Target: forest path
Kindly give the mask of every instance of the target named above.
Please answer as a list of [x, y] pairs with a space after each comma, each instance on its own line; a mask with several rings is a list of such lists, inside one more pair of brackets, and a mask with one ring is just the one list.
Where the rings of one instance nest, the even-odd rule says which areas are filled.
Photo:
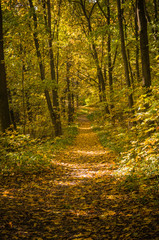
[[9, 185], [1, 188], [2, 197], [0, 203], [0, 240], [45, 240], [49, 239], [54, 240], [110, 240], [114, 239], [118, 240], [147, 239], [157, 240], [157, 232], [154, 236], [155, 223], [154, 219], [156, 216], [152, 208], [151, 203], [145, 208], [144, 203], [138, 201], [136, 192], [128, 191], [129, 192], [120, 191], [118, 180], [115, 175], [115, 163], [114, 165], [115, 154], [108, 150], [102, 147], [96, 134], [92, 131], [90, 123], [85, 116], [80, 116], [79, 121], [80, 125], [78, 134], [73, 145], [55, 155], [53, 159], [54, 171], [37, 175], [33, 175], [25, 178], [19, 177], [13, 182], [8, 182]]
[[53, 163], [64, 167], [70, 172], [69, 179], [71, 184], [73, 184], [81, 178], [83, 182], [83, 178], [87, 179], [88, 178], [95, 178], [103, 176], [112, 174], [112, 171], [109, 170], [114, 164], [113, 160], [115, 159], [115, 155], [112, 151], [104, 149], [100, 143], [96, 133], [92, 131], [91, 124], [89, 120], [87, 119], [85, 115], [81, 115], [78, 119], [79, 127], [79, 132], [75, 140], [73, 145], [69, 147], [55, 156], [55, 160], [53, 160]]

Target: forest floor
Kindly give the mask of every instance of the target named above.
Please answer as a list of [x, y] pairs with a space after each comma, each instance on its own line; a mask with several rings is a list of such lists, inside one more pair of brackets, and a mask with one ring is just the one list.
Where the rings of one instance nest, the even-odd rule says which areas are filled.
[[55, 155], [53, 159], [54, 170], [42, 173], [38, 175], [28, 175], [24, 176], [20, 175], [3, 178], [0, 184], [0, 192], [1, 196], [0, 201], [0, 240], [25, 239], [32, 240], [59, 239], [77, 240], [103, 240], [112, 239], [131, 240], [129, 239], [157, 240], [157, 208], [155, 200], [152, 196], [143, 197], [142, 192], [134, 191], [128, 191], [121, 187], [120, 178], [116, 176], [116, 155], [111, 151], [102, 147], [96, 134], [91, 128], [91, 124], [85, 116], [81, 115], [79, 118], [79, 132], [72, 146], [69, 146]]

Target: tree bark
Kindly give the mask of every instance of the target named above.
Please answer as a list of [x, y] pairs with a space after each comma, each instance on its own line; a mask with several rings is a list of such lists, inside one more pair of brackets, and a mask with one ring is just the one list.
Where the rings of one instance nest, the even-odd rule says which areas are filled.
[[25, 88], [24, 84], [25, 76], [24, 78], [25, 67], [23, 61], [22, 62], [22, 101], [23, 105], [22, 103], [23, 107], [23, 134], [26, 134], [26, 113], [25, 98]]
[[13, 123], [14, 130], [18, 130], [17, 129], [15, 118], [15, 115], [13, 107], [12, 98], [11, 92], [10, 89], [7, 89], [8, 97], [8, 99], [10, 106], [9, 110], [10, 114], [10, 120], [12, 125]]
[[138, 22], [140, 38], [140, 46], [142, 65], [142, 69], [143, 83], [143, 87], [149, 88], [151, 85], [151, 77], [150, 68], [149, 51], [149, 47], [147, 29], [147, 22], [145, 10], [145, 1], [143, 0], [137, 0], [137, 10]]
[[49, 41], [48, 39], [49, 44], [49, 48], [50, 62], [51, 78], [54, 85], [52, 90], [53, 100], [53, 104], [54, 110], [56, 114], [55, 115], [56, 117], [55, 122], [56, 135], [58, 136], [62, 135], [62, 131], [60, 115], [59, 101], [58, 92], [56, 77], [55, 68], [54, 59], [52, 42], [51, 27], [51, 11], [50, 0], [47, 0], [48, 14], [48, 21], [49, 37]]
[[[127, 56], [126, 52], [125, 41], [123, 28], [122, 15], [121, 5], [120, 0], [117, 0], [118, 15], [119, 27], [121, 43], [121, 50], [124, 64], [125, 76], [128, 89], [131, 90], [131, 83], [129, 75], [129, 68]], [[132, 94], [131, 92], [128, 96], [129, 107], [132, 108], [133, 104], [133, 99]]]
[[[57, 26], [56, 39], [58, 45], [59, 37], [59, 27], [61, 15], [61, 8], [62, 0], [59, 0], [58, 5], [58, 9], [57, 22]], [[57, 54], [56, 59], [56, 81], [58, 85], [59, 77], [59, 55], [60, 57], [59, 44], [57, 47], [57, 52], [56, 56]]]
[[70, 123], [73, 122], [72, 107], [72, 96], [70, 86], [70, 75], [69, 77], [70, 63], [68, 58], [67, 60], [67, 64], [66, 69], [67, 67], [66, 71], [67, 71], [66, 75], [67, 87], [67, 91], [68, 107], [68, 124], [72, 124]]
[[0, 3], [0, 115], [1, 129], [4, 133], [6, 129], [10, 127], [11, 123], [9, 111], [8, 95], [7, 90], [6, 72], [5, 69], [4, 55], [3, 38], [3, 30], [2, 17], [1, 0]]
[[111, 40], [110, 25], [110, 4], [109, 0], [107, 0], [107, 13], [108, 17], [107, 15], [108, 32], [108, 68], [109, 80], [110, 96], [110, 105], [112, 109], [113, 107], [112, 101], [113, 99], [113, 84], [112, 69], [113, 71], [112, 64], [111, 49]]
[[139, 64], [139, 40], [138, 27], [137, 20], [137, 16], [136, 7], [135, 9], [135, 31], [136, 45], [136, 71], [137, 81], [139, 82], [140, 81], [140, 77]]

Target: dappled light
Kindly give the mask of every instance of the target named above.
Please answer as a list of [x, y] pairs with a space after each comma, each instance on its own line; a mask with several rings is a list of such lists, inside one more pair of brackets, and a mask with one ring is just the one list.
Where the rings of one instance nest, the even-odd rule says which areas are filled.
[[[124, 236], [134, 236], [134, 231], [138, 237], [147, 236], [151, 239], [151, 231], [148, 230], [152, 223], [155, 230], [156, 226], [154, 219], [157, 217], [150, 200], [146, 207], [144, 203], [145, 200], [138, 196], [138, 191], [143, 193], [145, 188], [138, 188], [138, 183], [133, 179], [125, 178], [130, 172], [130, 167], [125, 168], [125, 170], [116, 164], [116, 154], [108, 148], [102, 147], [96, 134], [92, 129], [88, 120], [85, 116], [79, 118], [80, 127], [79, 133], [71, 146], [55, 153], [50, 152], [51, 160], [46, 172], [40, 174], [24, 175], [13, 175], [11, 179], [1, 181], [2, 188], [0, 188], [1, 198], [0, 204], [1, 208], [0, 230], [2, 234], [2, 238], [9, 240], [14, 236], [14, 239], [36, 239], [40, 240], [51, 239], [79, 239], [83, 240], [110, 239], [131, 239]], [[123, 188], [124, 180], [127, 187]], [[144, 227], [144, 233], [139, 230]], [[43, 155], [45, 160], [47, 155]]]
[[12, 189], [5, 190], [1, 189], [0, 190], [0, 195], [1, 193], [2, 197], [9, 198], [14, 198], [12, 191]]
[[79, 127], [79, 129], [84, 130], [88, 130], [88, 131], [92, 128], [90, 127]]
[[93, 155], [91, 156], [98, 155], [102, 155], [106, 153], [105, 151], [84, 151], [78, 150], [73, 152], [78, 154], [85, 155]]

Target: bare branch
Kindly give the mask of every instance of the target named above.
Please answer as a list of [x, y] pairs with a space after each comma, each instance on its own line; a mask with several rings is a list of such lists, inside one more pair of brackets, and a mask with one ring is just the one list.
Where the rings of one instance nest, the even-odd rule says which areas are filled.
[[93, 5], [89, 15], [89, 19], [90, 19], [93, 12], [94, 8], [97, 3], [96, 1]]
[[108, 20], [108, 17], [102, 8], [99, 2], [99, 0], [97, 0], [97, 2], [95, 3], [97, 3], [99, 8], [107, 20]]

